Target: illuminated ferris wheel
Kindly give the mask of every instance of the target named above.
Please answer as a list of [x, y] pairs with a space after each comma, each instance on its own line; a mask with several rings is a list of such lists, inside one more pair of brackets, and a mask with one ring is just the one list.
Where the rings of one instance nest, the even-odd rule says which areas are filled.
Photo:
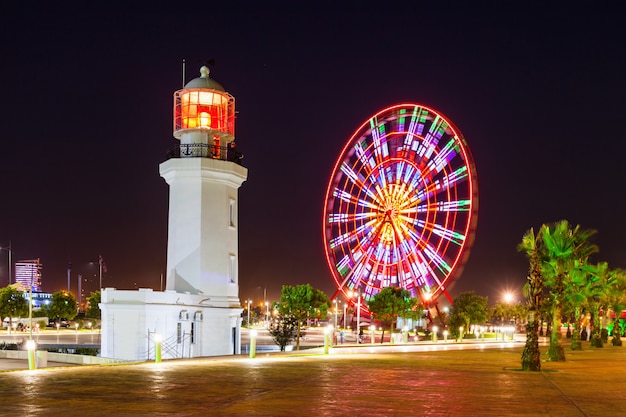
[[401, 287], [426, 303], [433, 303], [443, 294], [452, 302], [447, 290], [460, 272], [469, 252], [473, 239], [477, 219], [478, 199], [476, 173], [470, 151], [460, 131], [446, 118], [438, 112], [418, 104], [402, 104], [387, 108], [374, 115], [359, 127], [342, 150], [331, 175], [325, 198], [324, 223], [325, 250], [327, 261], [339, 292], [359, 291], [366, 301], [387, 286]]

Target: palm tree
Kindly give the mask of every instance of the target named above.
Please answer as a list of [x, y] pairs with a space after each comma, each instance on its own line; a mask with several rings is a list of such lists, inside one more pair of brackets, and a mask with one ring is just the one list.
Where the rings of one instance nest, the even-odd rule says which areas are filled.
[[626, 306], [626, 271], [619, 269], [615, 269], [611, 271], [615, 278], [615, 284], [608, 293], [606, 299], [607, 310], [611, 310], [615, 313], [615, 318], [613, 322], [613, 339], [612, 341], [613, 345], [621, 346], [621, 328], [619, 324], [619, 319], [621, 312]]
[[597, 266], [597, 278], [593, 283], [590, 289], [589, 305], [591, 314], [591, 345], [594, 347], [603, 347], [603, 340], [601, 336], [602, 326], [602, 319], [600, 316], [600, 312], [603, 308], [606, 316], [609, 297], [611, 293], [616, 286], [618, 281], [617, 275], [613, 271], [609, 270], [607, 262], [600, 262]]
[[567, 294], [565, 294], [565, 300], [571, 307], [571, 311], [573, 315], [574, 329], [571, 335], [571, 350], [581, 350], [582, 346], [580, 339], [580, 328], [582, 308], [584, 304], [591, 294], [593, 284], [597, 279], [597, 268], [593, 265], [583, 262], [576, 261], [575, 266], [569, 275], [569, 281], [566, 286], [567, 288]]
[[595, 230], [582, 230], [579, 225], [572, 228], [566, 219], [549, 225], [543, 225], [540, 231], [542, 243], [542, 255], [543, 261], [541, 265], [542, 273], [545, 279], [544, 284], [549, 288], [549, 292], [553, 302], [552, 315], [552, 329], [550, 337], [550, 346], [548, 352], [548, 356], [551, 361], [565, 361], [565, 354], [560, 342], [561, 320], [563, 302], [567, 289], [566, 285], [569, 281], [570, 272], [575, 269], [576, 262], [586, 261], [590, 255], [598, 251], [597, 246], [589, 243], [590, 238], [595, 234]]
[[529, 313], [528, 321], [526, 327], [526, 341], [522, 356], [522, 370], [541, 371], [541, 364], [539, 346], [538, 324], [539, 322], [539, 311], [541, 304], [541, 298], [543, 290], [543, 278], [541, 270], [540, 253], [538, 248], [540, 241], [539, 236], [535, 235], [533, 227], [524, 234], [521, 243], [517, 246], [518, 251], [525, 253], [529, 261], [529, 273], [527, 278], [527, 282], [524, 287], [524, 291], [528, 301]]

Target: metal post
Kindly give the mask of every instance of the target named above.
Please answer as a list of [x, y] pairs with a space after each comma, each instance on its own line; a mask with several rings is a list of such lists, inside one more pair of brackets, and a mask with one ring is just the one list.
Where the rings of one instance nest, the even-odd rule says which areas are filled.
[[35, 267], [31, 269], [31, 280], [29, 288], [29, 340], [32, 341], [32, 290], [33, 282], [34, 268], [38, 268], [38, 262], [39, 264], [38, 260], [37, 263], [33, 265]]
[[360, 336], [360, 310], [361, 294], [361, 290], [359, 286], [357, 293], [357, 324], [356, 322], [357, 328], [357, 343], [360, 343], [359, 334]]
[[247, 302], [247, 325], [249, 329], [250, 327], [250, 306], [251, 300], [248, 299]]
[[102, 289], [102, 261], [100, 257], [99, 262], [99, 287], [101, 291]]

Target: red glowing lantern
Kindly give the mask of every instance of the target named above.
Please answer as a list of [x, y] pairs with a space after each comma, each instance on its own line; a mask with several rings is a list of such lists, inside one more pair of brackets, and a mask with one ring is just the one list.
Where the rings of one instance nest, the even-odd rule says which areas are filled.
[[195, 79], [186, 84], [184, 88], [175, 92], [174, 97], [174, 137], [180, 139], [187, 133], [201, 131], [207, 132], [207, 136], [220, 137], [234, 137], [234, 97], [227, 93], [221, 85], [209, 77], [209, 69], [205, 65], [200, 69], [201, 77]]

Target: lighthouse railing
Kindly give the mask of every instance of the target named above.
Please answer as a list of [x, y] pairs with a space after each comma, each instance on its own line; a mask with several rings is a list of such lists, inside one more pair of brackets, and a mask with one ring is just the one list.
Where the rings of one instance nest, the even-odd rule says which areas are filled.
[[171, 149], [167, 153], [167, 158], [199, 158], [197, 157], [216, 159], [234, 162], [240, 164], [243, 156], [238, 150], [224, 146], [220, 146], [198, 143], [194, 143], [192, 144], [181, 144]]

